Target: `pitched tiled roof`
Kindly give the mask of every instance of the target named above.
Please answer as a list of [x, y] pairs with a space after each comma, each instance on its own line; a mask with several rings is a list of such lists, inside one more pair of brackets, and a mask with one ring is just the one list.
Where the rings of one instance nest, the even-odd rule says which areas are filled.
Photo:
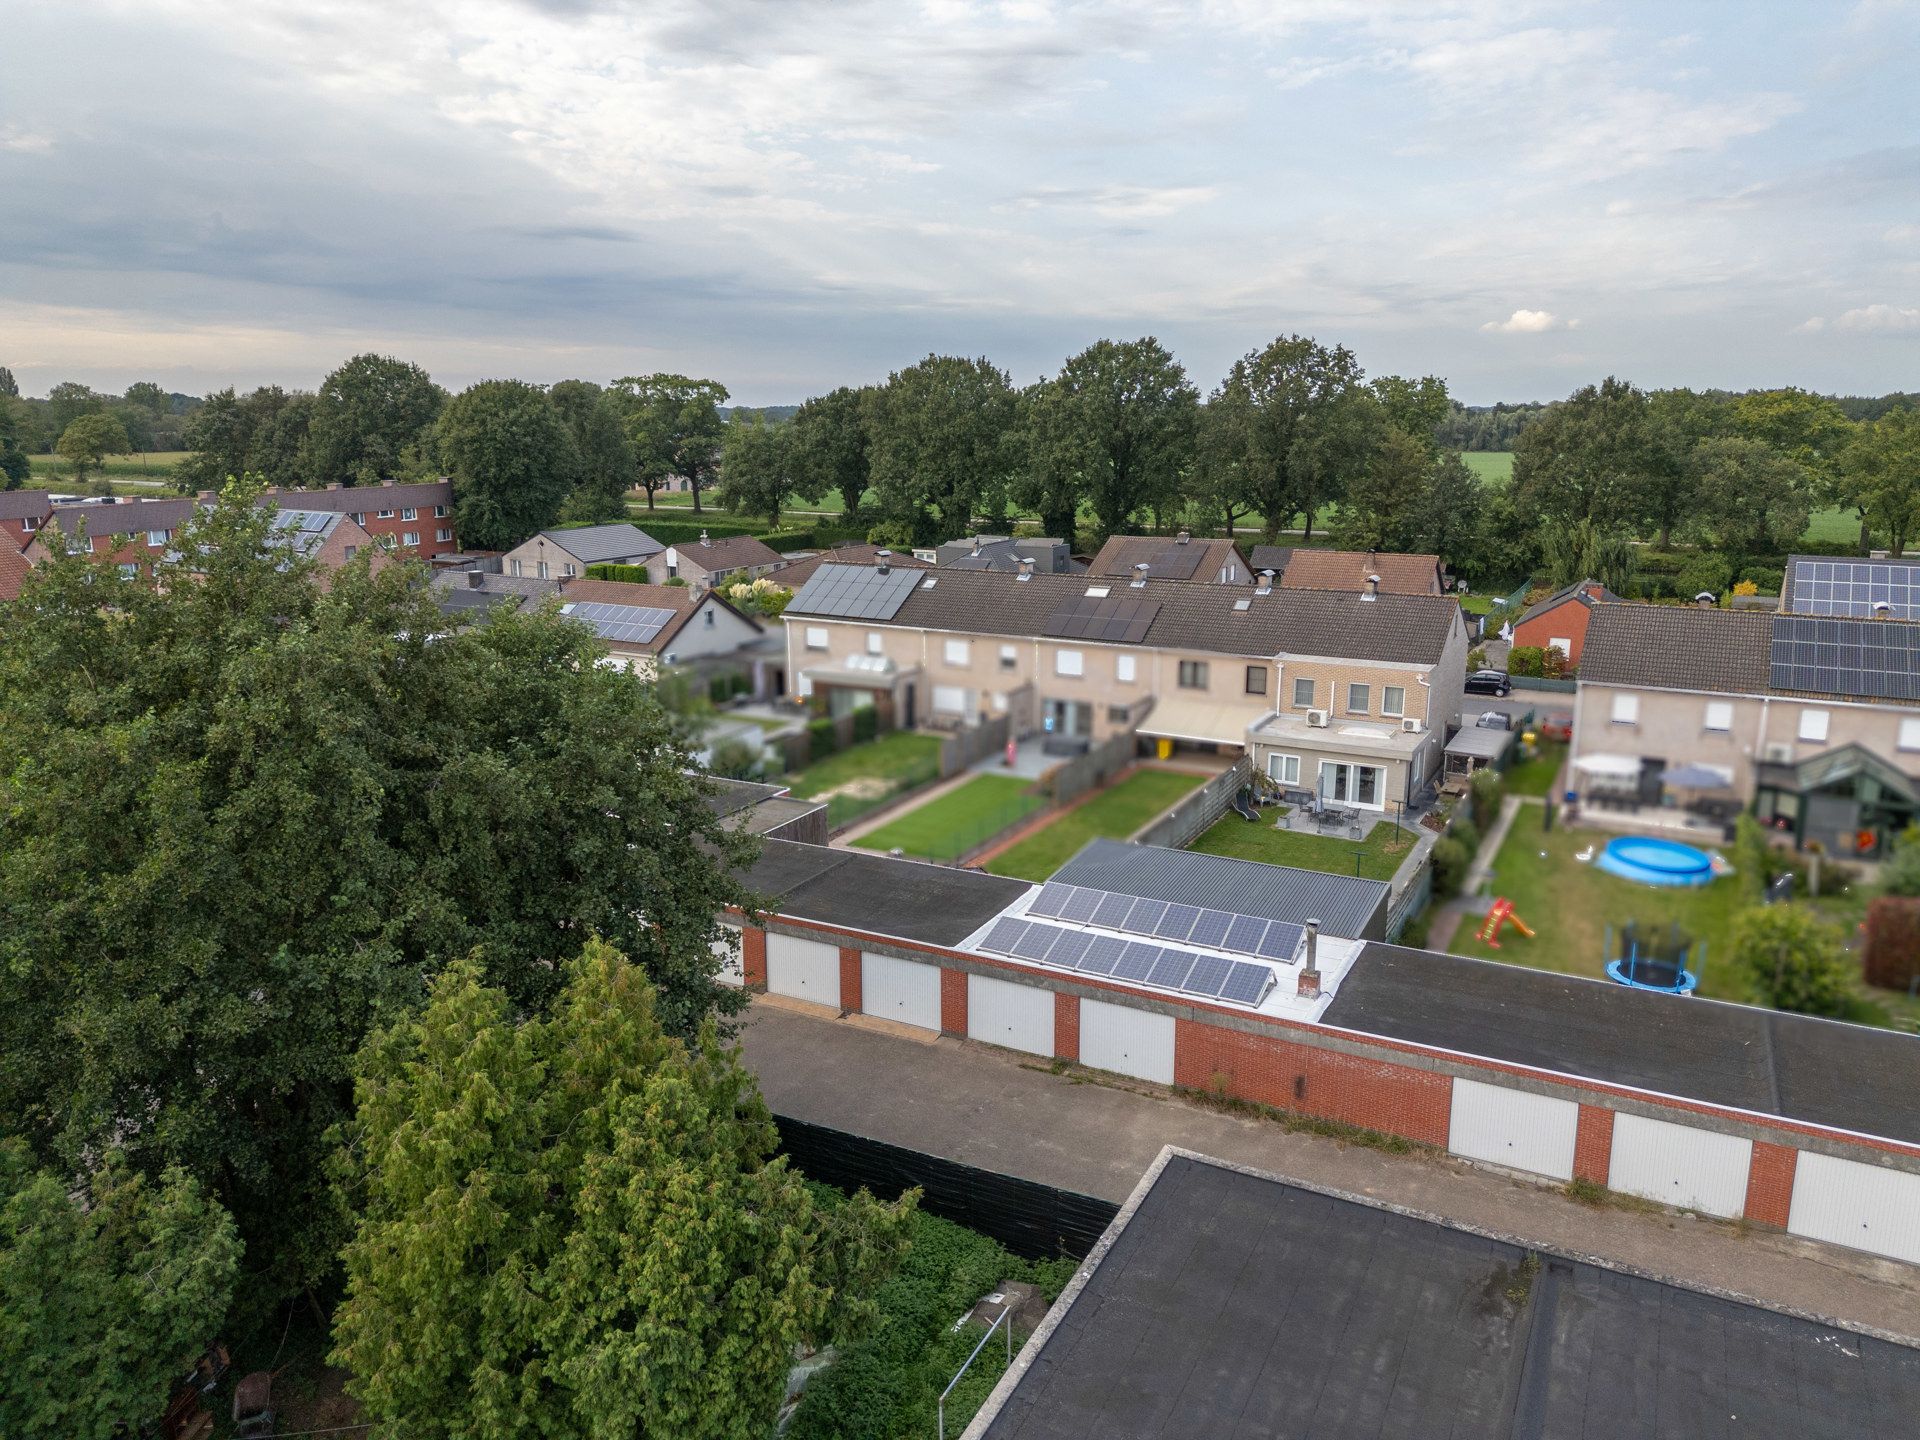
[[1089, 564], [1086, 574], [1094, 576], [1134, 578], [1138, 563], [1149, 564], [1149, 577], [1216, 583], [1229, 566], [1233, 567], [1232, 581], [1246, 584], [1251, 578], [1249, 563], [1231, 539], [1192, 538], [1182, 544], [1176, 537], [1111, 536]]
[[544, 530], [541, 535], [584, 563], [598, 563], [648, 557], [660, 553], [665, 547], [658, 541], [635, 526], [624, 522], [600, 525]]
[[560, 594], [563, 603], [584, 602], [675, 611], [675, 617], [648, 643], [634, 647], [650, 651], [663, 651], [672, 639], [704, 605], [715, 605], [731, 611], [758, 629], [759, 622], [741, 612], [716, 594], [682, 585], [651, 585], [578, 578], [563, 582]]
[[1249, 552], [1250, 565], [1256, 575], [1263, 570], [1273, 570], [1277, 576], [1284, 573], [1295, 547], [1272, 545], [1255, 545]]
[[17, 598], [25, 578], [31, 567], [20, 549], [6, 532], [0, 530], [0, 603]]
[[1740, 612], [1684, 606], [1611, 603], [1596, 606], [1590, 619], [1579, 668], [1582, 682], [1721, 693], [1760, 694], [1769, 691], [1772, 614], [1761, 612]]
[[315, 489], [269, 488], [260, 495], [261, 502], [271, 500], [288, 508], [374, 514], [379, 510], [453, 504], [451, 481], [443, 479], [438, 481], [363, 485]]
[[71, 523], [76, 534], [82, 519], [89, 536], [130, 534], [151, 530], [176, 530], [194, 517], [201, 504], [197, 499], [183, 497], [127, 501], [112, 504], [96, 503], [55, 505], [46, 526], [64, 529]]
[[[1286, 653], [1416, 664], [1437, 663], [1461, 611], [1450, 597], [1384, 594], [1373, 601], [1342, 591], [1279, 591], [1257, 596], [1250, 587], [1151, 580], [1139, 589], [1123, 581], [1095, 581], [1086, 576], [1037, 574], [1026, 580], [990, 572], [957, 571], [944, 567], [929, 573], [904, 599], [891, 619], [868, 623], [959, 633], [1044, 637], [1050, 616], [1084, 598], [1090, 588], [1107, 588], [1115, 601], [1142, 600], [1158, 606], [1140, 645], [1261, 657]], [[802, 617], [804, 596], [797, 594], [784, 615]], [[823, 566], [814, 577], [815, 587], [835, 569]], [[849, 574], [870, 574], [865, 569], [842, 567]]]
[[1409, 594], [1433, 594], [1438, 588], [1438, 556], [1426, 554], [1324, 550], [1303, 547], [1294, 549], [1280, 575], [1279, 583], [1284, 587], [1359, 591], [1366, 588], [1369, 575], [1379, 575], [1384, 593]]
[[[840, 564], [870, 566], [876, 564], [877, 551], [885, 547], [864, 543], [850, 543], [786, 564], [767, 578], [797, 592], [823, 564]], [[933, 568], [909, 554], [895, 551], [890, 556], [890, 567], [902, 569]]]
[[779, 565], [781, 556], [756, 537], [740, 535], [711, 538], [679, 543], [674, 547], [679, 556], [709, 571], [716, 571], [755, 566]]
[[23, 489], [19, 490], [0, 490], [0, 519], [19, 519], [44, 517], [51, 509], [50, 492], [44, 489]]
[[1537, 617], [1550, 612], [1569, 600], [1574, 600], [1590, 609], [1602, 602], [1618, 602], [1621, 598], [1602, 587], [1598, 597], [1587, 594], [1585, 588], [1598, 583], [1589, 579], [1580, 581], [1559, 590], [1526, 610], [1516, 623], [1523, 624]]

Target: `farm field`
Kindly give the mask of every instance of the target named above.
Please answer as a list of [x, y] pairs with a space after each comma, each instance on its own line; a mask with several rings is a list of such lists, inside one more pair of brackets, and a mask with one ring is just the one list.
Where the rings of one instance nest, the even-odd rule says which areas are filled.
[[[192, 452], [172, 451], [107, 457], [98, 472], [111, 481], [138, 479], [170, 480], [173, 472]], [[28, 457], [33, 484], [54, 489], [73, 482], [70, 463], [55, 454], [36, 454]]]
[[1488, 452], [1471, 451], [1462, 453], [1462, 461], [1484, 481], [1503, 483], [1511, 478], [1513, 466], [1513, 452]]
[[1094, 837], [1125, 839], [1208, 779], [1204, 775], [1165, 770], [1141, 769], [1071, 810], [990, 860], [985, 868], [992, 873], [1043, 882]]
[[910, 810], [851, 843], [860, 848], [882, 851], [897, 849], [910, 856], [939, 860], [951, 860], [977, 847], [1046, 803], [1031, 781], [1011, 776], [985, 774], [976, 776], [944, 794]]

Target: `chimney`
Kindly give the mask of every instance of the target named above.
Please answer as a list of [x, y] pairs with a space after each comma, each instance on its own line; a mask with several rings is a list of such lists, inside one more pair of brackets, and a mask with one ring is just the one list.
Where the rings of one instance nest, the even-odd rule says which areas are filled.
[[1889, 602], [1882, 600], [1873, 602], [1872, 607], [1873, 618], [1881, 620], [1892, 618], [1892, 607]]
[[1275, 571], [1269, 568], [1261, 570], [1258, 574], [1258, 581], [1255, 593], [1261, 595], [1270, 594], [1275, 576]]
[[710, 539], [707, 531], [703, 528], [699, 538], [700, 545], [704, 547], [710, 546]]
[[1181, 545], [1186, 545], [1190, 543], [1191, 538], [1189, 530], [1183, 528], [1177, 533], [1176, 540], [1176, 544]]
[[1367, 590], [1362, 598], [1368, 601], [1373, 601], [1378, 599], [1380, 591], [1381, 577], [1376, 574], [1368, 574], [1367, 579]]
[[1019, 561], [1019, 567], [1018, 580], [1022, 582], [1029, 581], [1033, 573], [1035, 561], [1029, 556], [1020, 556]]
[[469, 589], [484, 589], [485, 573], [476, 569], [467, 572], [467, 585]]
[[1135, 577], [1131, 583], [1131, 588], [1144, 588], [1146, 584], [1147, 574], [1150, 567], [1150, 562], [1138, 562], [1133, 566]]
[[337, 491], [345, 488], [343, 482], [330, 482], [326, 485], [325, 489], [329, 491]]
[[1699, 608], [1708, 609], [1717, 608], [1719, 598], [1712, 592], [1703, 591], [1696, 594], [1694, 598], [1696, 604]]
[[881, 575], [886, 575], [890, 573], [891, 549], [882, 548], [875, 551], [875, 557], [877, 573]]
[[975, 556], [979, 555], [981, 548], [981, 537], [976, 534], [972, 539], [972, 543], [971, 554]]
[[1316, 919], [1308, 919], [1305, 923], [1305, 960], [1297, 981], [1297, 996], [1302, 999], [1316, 999], [1320, 994], [1320, 973], [1317, 967], [1317, 941], [1320, 922]]
[[383, 479], [381, 483], [383, 488], [392, 488], [396, 482], [392, 479], [387, 477], [387, 479]]

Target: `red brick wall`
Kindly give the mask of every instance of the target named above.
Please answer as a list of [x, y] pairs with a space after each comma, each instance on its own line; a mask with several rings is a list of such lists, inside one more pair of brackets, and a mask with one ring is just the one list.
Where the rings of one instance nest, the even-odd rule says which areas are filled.
[[758, 991], [764, 991], [767, 984], [766, 935], [764, 930], [751, 927], [742, 927], [742, 960], [744, 980], [747, 988]]
[[1610, 1157], [1615, 1111], [1582, 1103], [1579, 1107], [1573, 1170], [1575, 1178], [1606, 1185], [1610, 1175]]
[[1570, 639], [1569, 663], [1577, 666], [1583, 650], [1584, 640], [1592, 612], [1584, 605], [1574, 601], [1569, 601], [1545, 615], [1515, 627], [1514, 642], [1516, 646], [1528, 646], [1545, 649], [1553, 638]]
[[943, 1033], [964, 1037], [967, 1032], [968, 1013], [966, 972], [943, 968], [941, 972], [941, 1028]]
[[1209, 1090], [1220, 1082], [1230, 1095], [1441, 1146], [1447, 1144], [1450, 1119], [1451, 1081], [1446, 1075], [1184, 1019], [1176, 1020], [1176, 1085]]
[[1788, 1224], [1797, 1160], [1797, 1149], [1756, 1140], [1753, 1144], [1744, 1213], [1745, 1218], [1756, 1223], [1784, 1229]]
[[839, 950], [841, 1008], [849, 1013], [861, 1013], [863, 1003], [861, 951], [857, 948], [842, 946]]
[[1055, 991], [1054, 1026], [1054, 1053], [1057, 1058], [1078, 1061], [1079, 1051], [1080, 996]]

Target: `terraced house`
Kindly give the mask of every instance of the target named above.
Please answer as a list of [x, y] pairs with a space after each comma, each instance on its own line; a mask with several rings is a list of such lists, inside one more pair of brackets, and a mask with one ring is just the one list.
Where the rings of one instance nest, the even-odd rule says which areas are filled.
[[1459, 606], [1444, 596], [1300, 590], [1187, 581], [822, 565], [783, 614], [794, 690], [830, 714], [876, 704], [896, 726], [965, 724], [1005, 714], [1019, 737], [1038, 732], [1097, 744], [1124, 732], [1150, 742], [1251, 755], [1257, 768], [1288, 789], [1314, 790], [1341, 804], [1383, 811], [1410, 800], [1437, 776], [1447, 729], [1460, 721], [1468, 641]]

